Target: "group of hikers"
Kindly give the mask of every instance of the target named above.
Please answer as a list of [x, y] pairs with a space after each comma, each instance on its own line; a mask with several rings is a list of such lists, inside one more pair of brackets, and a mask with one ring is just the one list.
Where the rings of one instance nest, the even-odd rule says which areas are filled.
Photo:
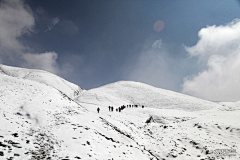
[[[127, 108], [131, 108], [136, 107], [137, 109], [138, 105], [126, 105], [128, 106], [123, 105], [121, 106], [116, 108], [116, 112], [120, 112], [124, 109]], [[110, 112], [113, 112], [114, 111], [114, 107], [112, 106], [108, 106]], [[100, 108], [98, 106], [97, 110], [98, 114], [100, 112]], [[142, 105], [142, 108], [144, 108], [144, 105]]]

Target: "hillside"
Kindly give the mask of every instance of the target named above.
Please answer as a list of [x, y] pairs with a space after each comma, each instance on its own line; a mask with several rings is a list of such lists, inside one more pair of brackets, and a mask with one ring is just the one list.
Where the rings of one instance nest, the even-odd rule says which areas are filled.
[[119, 106], [121, 105], [134, 104], [142, 106], [143, 105], [149, 107], [163, 109], [163, 108], [172, 109], [179, 109], [189, 111], [203, 110], [215, 108], [220, 106], [214, 103], [193, 97], [182, 94], [175, 92], [154, 87], [143, 83], [138, 82], [126, 81], [120, 81], [118, 82], [112, 83], [101, 87], [89, 90], [84, 92], [77, 98], [79, 102], [86, 103], [90, 101], [95, 104], [101, 106], [103, 103], [105, 106], [112, 105]]
[[[1, 64], [0, 82], [0, 159], [38, 160], [42, 159], [65, 160], [83, 159], [120, 160], [148, 160], [181, 159], [179, 160], [212, 159], [216, 158], [229, 159], [224, 155], [216, 155], [216, 149], [227, 149], [233, 152], [233, 159], [240, 158], [240, 127], [239, 123], [240, 106], [236, 103], [221, 103], [217, 104], [178, 93], [157, 88], [142, 83], [134, 82], [117, 82], [98, 88], [90, 90], [80, 90], [78, 96], [74, 95], [74, 91], [78, 90], [78, 85], [66, 85], [71, 83], [47, 72], [3, 66]], [[123, 104], [134, 104], [145, 105], [145, 108], [126, 108], [120, 112], [116, 112], [115, 108]], [[114, 112], [108, 112], [108, 105], [114, 106]], [[95, 110], [100, 106], [100, 114]], [[55, 80], [58, 82], [59, 78], [61, 83], [54, 84]], [[67, 96], [70, 92], [72, 98]]]
[[83, 89], [76, 85], [72, 83], [67, 81], [60, 77], [48, 72], [40, 70], [27, 69], [23, 68], [12, 67], [3, 65], [0, 65], [0, 72], [2, 72], [4, 74], [14, 77], [31, 80], [34, 81], [48, 85], [62, 92], [71, 98], [73, 98], [83, 91]]

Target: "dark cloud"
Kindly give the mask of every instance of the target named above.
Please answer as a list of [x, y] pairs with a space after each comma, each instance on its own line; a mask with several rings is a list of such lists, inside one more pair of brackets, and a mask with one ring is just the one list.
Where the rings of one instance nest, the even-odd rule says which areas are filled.
[[[64, 0], [51, 1], [47, 0], [36, 1], [28, 0], [22, 1], [10, 0], [6, 0], [1, 2], [0, 15], [0, 55], [1, 63], [17, 66], [42, 69], [55, 73], [87, 89], [97, 87], [112, 82], [120, 80], [131, 80], [144, 82], [154, 86], [177, 91], [181, 91], [181, 87], [184, 77], [191, 75], [195, 75], [204, 71], [208, 71], [208, 57], [200, 57], [207, 60], [198, 63], [199, 56], [190, 57], [188, 53], [191, 49], [199, 52], [198, 44], [195, 45], [198, 40], [197, 32], [206, 26], [223, 25], [239, 17], [239, 7], [235, 1], [214, 0], [212, 1], [177, 1], [173, 3], [169, 1], [109, 0], [102, 1], [96, 0], [81, 1], [77, 0], [68, 1]], [[190, 46], [187, 51], [185, 50], [183, 45]], [[194, 95], [191, 91], [186, 93]], [[154, 27], [155, 22], [160, 22]], [[200, 40], [204, 39], [204, 35]]]

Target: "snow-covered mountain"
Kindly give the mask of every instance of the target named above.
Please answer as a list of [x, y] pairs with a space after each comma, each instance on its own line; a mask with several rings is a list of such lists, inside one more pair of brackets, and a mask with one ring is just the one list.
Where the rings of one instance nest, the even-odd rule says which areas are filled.
[[67, 81], [60, 77], [48, 72], [40, 70], [27, 69], [23, 68], [12, 67], [3, 65], [0, 65], [0, 73], [15, 77], [19, 78], [26, 79], [34, 81], [48, 85], [62, 92], [71, 98], [73, 98], [83, 91], [83, 89], [76, 85]]
[[88, 103], [89, 101], [97, 105], [105, 105], [103, 106], [113, 105], [117, 106], [125, 104], [131, 104], [138, 105], [142, 106], [142, 105], [153, 108], [160, 108], [177, 109], [189, 111], [202, 110], [214, 108], [220, 106], [214, 103], [193, 97], [182, 94], [175, 92], [154, 87], [143, 83], [138, 82], [126, 81], [120, 81], [118, 82], [112, 83], [101, 87], [89, 90], [84, 92], [78, 97], [78, 101]]
[[[142, 83], [121, 81], [90, 90], [83, 90], [79, 87], [57, 76], [44, 71], [17, 68], [0, 65], [0, 159], [63, 159], [67, 160], [78, 159], [96, 159], [133, 160], [194, 159], [212, 159], [217, 158], [218, 149], [225, 149], [225, 151], [232, 152], [232, 159], [236, 159], [240, 158], [240, 127], [239, 123], [240, 119], [240, 107], [239, 103], [214, 103], [188, 96], [178, 93], [157, 88]], [[137, 107], [126, 108], [120, 112], [115, 111], [116, 107], [129, 104], [134, 105], [145, 106], [145, 108]], [[114, 106], [114, 111], [110, 112], [107, 106]], [[100, 106], [100, 114], [95, 110]], [[227, 159], [226, 155], [221, 155], [220, 157]]]

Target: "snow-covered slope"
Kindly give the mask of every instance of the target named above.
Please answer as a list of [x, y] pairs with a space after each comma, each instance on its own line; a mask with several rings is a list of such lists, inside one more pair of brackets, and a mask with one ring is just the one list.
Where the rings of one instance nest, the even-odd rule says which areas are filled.
[[[50, 159], [106, 159], [110, 158], [127, 159], [149, 159], [148, 151], [140, 149], [140, 146], [134, 141], [123, 134], [125, 134], [124, 130], [110, 129], [111, 124], [104, 118], [95, 113], [88, 112], [86, 109], [66, 96], [58, 90], [50, 86], [32, 80], [10, 76], [2, 73], [0, 76], [0, 126], [0, 159]], [[115, 125], [121, 124], [120, 122], [116, 122]], [[122, 126], [123, 129], [128, 127]], [[110, 149], [106, 152], [106, 148]]]
[[[13, 157], [21, 159], [29, 159], [35, 154], [40, 154], [40, 144], [45, 146], [45, 150], [49, 150], [50, 153], [53, 149], [48, 147], [57, 146], [59, 142], [53, 138], [56, 136], [51, 133], [51, 129], [65, 123], [69, 119], [64, 115], [75, 114], [84, 114], [86, 110], [53, 87], [31, 80], [9, 76], [5, 74], [0, 74], [0, 144], [0, 150], [6, 159], [10, 157]], [[44, 142], [47, 140], [52, 140], [49, 142]]]
[[[210, 159], [218, 158], [229, 159], [224, 155], [216, 155], [216, 149], [226, 149], [234, 154], [231, 159], [240, 159], [240, 145], [240, 105], [234, 105], [234, 111], [228, 108], [234, 104], [229, 103], [225, 106], [216, 104], [173, 92], [155, 88], [141, 83], [131, 82], [119, 82], [88, 91], [82, 91], [78, 97], [70, 98], [63, 92], [50, 85], [46, 85], [46, 81], [49, 82], [49, 75], [44, 73], [34, 71], [34, 79], [24, 78], [27, 74], [25, 69], [19, 69], [11, 71], [5, 67], [0, 75], [0, 159], [33, 160], [37, 159], [68, 160], [80, 159], [87, 160], [113, 160], [160, 160], [177, 159], [181, 160]], [[108, 105], [116, 107], [121, 104], [145, 104], [146, 108], [126, 108], [120, 112], [108, 112]], [[44, 83], [39, 83], [38, 72], [42, 77]], [[60, 83], [58, 87], [62, 87], [66, 83]], [[100, 113], [97, 113], [97, 107], [100, 107]], [[15, 74], [15, 77], [9, 73]], [[210, 107], [206, 107], [208, 103]]]
[[98, 88], [83, 92], [78, 98], [78, 101], [84, 103], [82, 102], [88, 103], [91, 99], [91, 103], [98, 105], [115, 105], [115, 106], [131, 104], [137, 105], [157, 108], [180, 109], [190, 111], [210, 109], [216, 107], [220, 106], [214, 103], [193, 97], [182, 94], [175, 92], [154, 87], [143, 83], [138, 82], [126, 81], [120, 81], [118, 82], [112, 83]]
[[79, 94], [83, 89], [76, 85], [65, 80], [60, 77], [48, 72], [40, 70], [27, 69], [23, 68], [12, 67], [3, 65], [0, 65], [0, 73], [2, 73], [11, 76], [20, 78], [27, 79], [42, 83], [48, 85], [57, 89], [65, 94], [71, 98], [73, 98]]

